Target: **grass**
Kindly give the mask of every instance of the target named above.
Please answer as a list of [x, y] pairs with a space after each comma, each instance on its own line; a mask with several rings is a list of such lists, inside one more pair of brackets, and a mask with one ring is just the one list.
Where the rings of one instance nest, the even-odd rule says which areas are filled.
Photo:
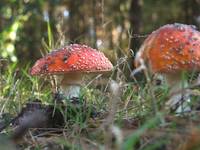
[[[87, 104], [87, 110], [75, 109], [71, 107], [68, 108], [72, 110], [62, 112], [65, 117], [65, 128], [61, 129], [56, 129], [62, 132], [52, 134], [51, 131], [40, 133], [42, 135], [31, 135], [31, 132], [25, 136], [30, 140], [28, 146], [25, 139], [23, 148], [31, 147], [35, 149], [43, 149], [45, 141], [50, 141], [55, 147], [56, 145], [61, 149], [72, 149], [76, 150], [83, 149], [118, 149], [122, 150], [141, 149], [149, 149], [156, 150], [171, 144], [174, 137], [170, 130], [173, 130], [175, 136], [180, 135], [191, 134], [187, 122], [188, 121], [196, 128], [199, 126], [194, 123], [199, 121], [198, 113], [193, 115], [191, 118], [187, 117], [183, 118], [183, 123], [179, 122], [179, 118], [178, 116], [169, 121], [167, 117], [172, 115], [166, 114], [163, 110], [163, 104], [168, 95], [168, 89], [166, 85], [155, 85], [153, 81], [150, 81], [146, 84], [141, 84], [134, 82], [118, 81], [114, 87], [108, 88], [107, 82], [103, 83], [104, 80], [109, 81], [108, 77], [101, 76], [98, 78], [90, 79], [93, 83], [82, 88], [81, 100], [85, 99]], [[18, 71], [16, 63], [13, 65], [8, 65], [8, 68], [1, 72], [0, 89], [1, 116], [5, 116], [5, 114], [10, 114], [7, 116], [15, 116], [20, 111], [27, 101], [30, 101], [36, 98], [42, 100], [42, 103], [47, 104], [55, 105], [53, 102], [52, 87], [50, 83], [45, 79], [30, 76], [28, 72], [30, 66], [28, 66], [24, 69]], [[101, 114], [92, 119], [89, 114], [90, 110], [94, 108]], [[157, 109], [156, 115], [155, 115], [152, 103], [152, 98], [155, 98]], [[113, 130], [111, 129], [116, 126], [118, 131]], [[154, 130], [156, 134], [148, 133]], [[124, 139], [117, 142], [117, 138]], [[155, 95], [152, 97], [151, 91]], [[180, 130], [180, 126], [185, 129]], [[196, 103], [196, 97], [193, 98]], [[10, 129], [5, 132], [11, 132]], [[167, 134], [163, 138], [163, 134]], [[167, 141], [163, 139], [167, 137]], [[182, 144], [180, 141], [179, 147]], [[184, 132], [182, 133], [179, 135], [179, 132]], [[113, 137], [117, 135], [119, 137]], [[158, 138], [160, 140], [154, 140]]]

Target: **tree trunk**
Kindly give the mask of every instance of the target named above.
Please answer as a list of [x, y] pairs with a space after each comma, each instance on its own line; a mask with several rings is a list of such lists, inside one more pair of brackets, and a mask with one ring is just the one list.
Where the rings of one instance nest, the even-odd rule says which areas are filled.
[[141, 0], [131, 0], [131, 4], [129, 14], [131, 16], [129, 16], [131, 28], [130, 32], [131, 32], [130, 49], [132, 49], [135, 53], [138, 48], [139, 48], [140, 44], [140, 39], [134, 35], [137, 35], [141, 33], [142, 19], [142, 12], [141, 8], [142, 2]]
[[199, 30], [200, 26], [200, 0], [191, 0], [191, 8], [192, 12], [191, 16], [192, 20], [192, 24], [195, 24], [198, 28]]
[[82, 19], [81, 20], [81, 16], [82, 16], [80, 11], [81, 7], [81, 0], [69, 0], [69, 23], [68, 21], [69, 25], [69, 30], [68, 32], [70, 43], [78, 42], [79, 40], [80, 32], [81, 28], [80, 30], [80, 26], [79, 24]]
[[92, 31], [93, 29], [92, 38], [92, 44], [93, 48], [97, 48], [96, 41], [97, 43], [97, 38], [96, 29], [97, 25], [96, 10], [96, 0], [92, 0]]
[[197, 26], [199, 29], [200, 25], [200, 16], [199, 18], [200, 14], [200, 0], [184, 0], [183, 3], [183, 7], [184, 17], [185, 23], [189, 24], [193, 24]]

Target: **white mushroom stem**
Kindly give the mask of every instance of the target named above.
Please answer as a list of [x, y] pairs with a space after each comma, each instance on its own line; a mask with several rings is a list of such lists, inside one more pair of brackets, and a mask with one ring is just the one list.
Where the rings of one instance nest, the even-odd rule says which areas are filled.
[[169, 92], [170, 98], [166, 103], [166, 107], [167, 109], [172, 108], [176, 108], [177, 106], [176, 113], [178, 113], [185, 112], [190, 110], [188, 103], [190, 100], [190, 96], [186, 89], [185, 91], [184, 88], [186, 88], [188, 86], [188, 82], [186, 80], [182, 79], [182, 77], [181, 73], [176, 73], [178, 74], [165, 75], [168, 86], [169, 84], [170, 90]]
[[66, 73], [68, 74], [60, 75], [56, 75], [56, 78], [59, 85], [60, 83], [60, 88], [62, 95], [63, 93], [65, 97], [69, 99], [75, 97], [79, 97], [80, 93], [80, 88], [82, 83], [82, 79], [83, 75], [80, 73]]

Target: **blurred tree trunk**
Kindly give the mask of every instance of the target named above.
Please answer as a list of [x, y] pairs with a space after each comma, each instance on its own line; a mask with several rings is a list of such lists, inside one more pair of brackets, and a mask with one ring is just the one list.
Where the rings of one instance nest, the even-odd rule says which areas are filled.
[[96, 0], [92, 0], [92, 44], [93, 48], [97, 48], [96, 41], [97, 43], [97, 36], [96, 31], [97, 33], [96, 27], [97, 29], [97, 24], [96, 9]]
[[80, 27], [79, 22], [80, 24], [80, 21], [84, 18], [80, 17], [82, 16], [80, 11], [81, 9], [82, 4], [82, 0], [69, 0], [68, 6], [69, 10], [69, 31], [68, 31], [70, 43], [78, 42], [79, 41], [80, 31], [81, 30]]
[[197, 28], [200, 28], [200, 0], [184, 0], [183, 3], [183, 8], [185, 23], [189, 24], [193, 24], [199, 27]]
[[107, 30], [108, 34], [108, 46], [111, 51], [114, 47], [113, 44], [113, 35], [112, 34], [113, 26], [112, 22], [110, 23], [109, 24], [107, 28], [108, 32]]
[[142, 19], [142, 9], [141, 11], [142, 0], [131, 0], [131, 2], [129, 14], [131, 16], [129, 16], [131, 28], [131, 32], [130, 49], [132, 49], [135, 53], [136, 51], [139, 47], [140, 43], [140, 41], [139, 37], [135, 37], [135, 35], [137, 35], [141, 33]]
[[[130, 45], [130, 49], [132, 49], [134, 53], [134, 56], [140, 45], [140, 41], [139, 37], [135, 36], [138, 35], [141, 33], [142, 23], [142, 0], [131, 0], [131, 3], [129, 13], [129, 19], [131, 27], [130, 33], [131, 33]], [[144, 75], [140, 73], [135, 76], [135, 77], [138, 81], [142, 80], [144, 76], [142, 76]], [[131, 69], [134, 69], [135, 68], [133, 64], [133, 60], [130, 59], [129, 62], [130, 67], [131, 65]], [[130, 79], [130, 76], [129, 77]]]
[[200, 0], [191, 0], [195, 2], [193, 2], [193, 8], [192, 6], [193, 10], [192, 8], [192, 13], [194, 17], [193, 17], [195, 21], [195, 26], [196, 24], [199, 30], [200, 28]]

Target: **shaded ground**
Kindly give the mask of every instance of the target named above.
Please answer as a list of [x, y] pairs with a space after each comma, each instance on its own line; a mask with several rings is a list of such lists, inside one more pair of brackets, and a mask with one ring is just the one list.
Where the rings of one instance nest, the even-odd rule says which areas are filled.
[[[26, 106], [8, 129], [10, 133], [11, 140], [4, 140], [9, 143], [9, 141], [19, 149], [46, 149], [50, 150], [81, 149], [85, 150], [89, 149], [93, 150], [100, 149], [135, 149], [144, 150], [148, 149], [159, 150], [191, 150], [200, 148], [199, 139], [200, 141], [200, 131], [198, 127], [200, 123], [200, 114], [198, 111], [179, 116], [171, 115], [164, 116], [162, 115], [158, 115], [153, 118], [146, 119], [138, 118], [133, 118], [117, 120], [110, 124], [109, 116], [109, 112], [100, 114], [96, 116], [91, 116], [85, 119], [83, 123], [78, 122], [71, 124], [64, 125], [62, 114], [53, 110], [52, 107], [43, 105], [38, 101], [34, 103], [28, 103]], [[53, 115], [51, 112], [57, 112]], [[51, 114], [48, 117], [47, 114]], [[69, 122], [70, 118], [68, 118]]]

